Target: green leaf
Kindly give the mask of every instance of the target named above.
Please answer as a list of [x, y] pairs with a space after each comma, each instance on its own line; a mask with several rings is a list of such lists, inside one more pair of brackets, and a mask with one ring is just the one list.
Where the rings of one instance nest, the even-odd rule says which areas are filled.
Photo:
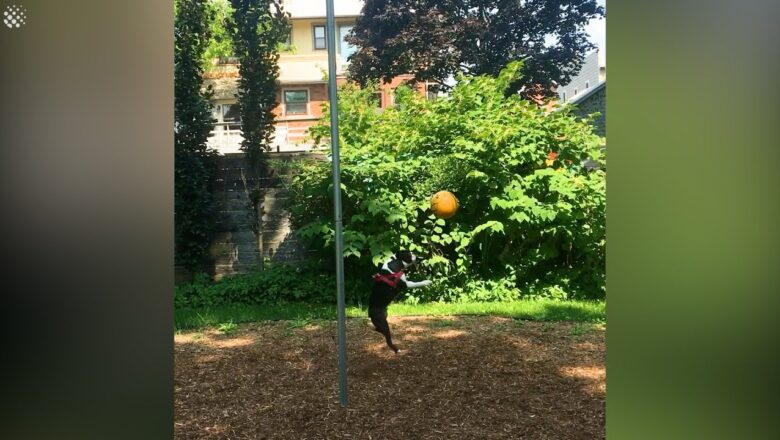
[[481, 180], [485, 180], [488, 176], [484, 172], [476, 170], [473, 170], [468, 173], [467, 172], [466, 178], [469, 178]]
[[449, 260], [439, 255], [435, 255], [430, 258], [426, 260], [427, 265], [430, 266], [443, 265], [447, 266], [451, 263], [450, 262]]
[[387, 222], [392, 224], [393, 223], [403, 221], [406, 219], [405, 215], [401, 213], [394, 213], [387, 216], [386, 219]]
[[509, 219], [519, 223], [521, 223], [530, 219], [530, 217], [523, 212], [516, 212], [510, 216]]
[[487, 229], [490, 233], [504, 233], [504, 225], [500, 222], [491, 220], [480, 225], [475, 228], [472, 232], [475, 235]]

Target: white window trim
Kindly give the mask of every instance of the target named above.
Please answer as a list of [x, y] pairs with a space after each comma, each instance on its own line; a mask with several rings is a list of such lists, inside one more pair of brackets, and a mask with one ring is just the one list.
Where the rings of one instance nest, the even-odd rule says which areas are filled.
[[[311, 116], [311, 92], [309, 87], [289, 87], [285, 88], [282, 88], [281, 94], [282, 108], [282, 115], [286, 117], [294, 117]], [[299, 90], [306, 90], [307, 94], [306, 110], [306, 114], [287, 114], [287, 106], [285, 98], [285, 91], [297, 91]]]

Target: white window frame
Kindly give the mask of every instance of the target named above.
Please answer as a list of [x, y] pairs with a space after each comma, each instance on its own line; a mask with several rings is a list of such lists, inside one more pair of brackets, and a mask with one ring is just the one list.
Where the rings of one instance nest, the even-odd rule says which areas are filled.
[[[311, 92], [309, 87], [288, 87], [282, 89], [282, 93], [281, 97], [283, 109], [283, 115], [286, 117], [307, 116], [311, 116]], [[287, 103], [285, 97], [285, 93], [288, 91], [300, 91], [305, 90], [307, 94], [306, 109], [306, 113], [296, 113], [290, 114], [287, 110]]]

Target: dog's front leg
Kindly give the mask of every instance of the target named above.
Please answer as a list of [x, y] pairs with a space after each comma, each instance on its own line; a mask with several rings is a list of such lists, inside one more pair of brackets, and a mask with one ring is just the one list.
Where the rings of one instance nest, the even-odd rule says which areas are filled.
[[425, 280], [417, 282], [411, 281], [406, 280], [405, 274], [401, 279], [405, 284], [407, 288], [415, 288], [424, 287], [430, 285], [432, 282], [429, 280]]

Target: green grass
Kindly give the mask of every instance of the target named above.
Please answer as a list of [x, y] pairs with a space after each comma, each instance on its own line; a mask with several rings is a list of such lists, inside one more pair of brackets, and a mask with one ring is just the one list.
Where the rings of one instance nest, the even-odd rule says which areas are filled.
[[[389, 315], [424, 315], [443, 316], [466, 315], [488, 315], [538, 321], [551, 321], [604, 322], [606, 318], [605, 302], [538, 300], [523, 300], [499, 303], [429, 303], [412, 305], [408, 304], [392, 304], [389, 309]], [[177, 330], [207, 327], [215, 327], [227, 322], [235, 323], [282, 320], [293, 321], [291, 327], [297, 327], [314, 320], [336, 320], [336, 306], [330, 305], [313, 305], [296, 303], [277, 305], [228, 306], [203, 309], [179, 309], [175, 311], [175, 326]], [[366, 310], [353, 306], [348, 306], [346, 311], [347, 317], [366, 317]]]
[[432, 327], [443, 328], [452, 327], [456, 325], [456, 322], [453, 320], [448, 319], [444, 320], [440, 320], [432, 322], [431, 325]]
[[231, 321], [224, 323], [222, 323], [217, 326], [217, 330], [223, 334], [228, 335], [234, 332], [238, 327], [237, 323], [236, 325], [231, 319]]
[[590, 328], [580, 323], [578, 323], [571, 328], [569, 332], [571, 336], [575, 336], [576, 337], [581, 336], [586, 333], [590, 331]]

